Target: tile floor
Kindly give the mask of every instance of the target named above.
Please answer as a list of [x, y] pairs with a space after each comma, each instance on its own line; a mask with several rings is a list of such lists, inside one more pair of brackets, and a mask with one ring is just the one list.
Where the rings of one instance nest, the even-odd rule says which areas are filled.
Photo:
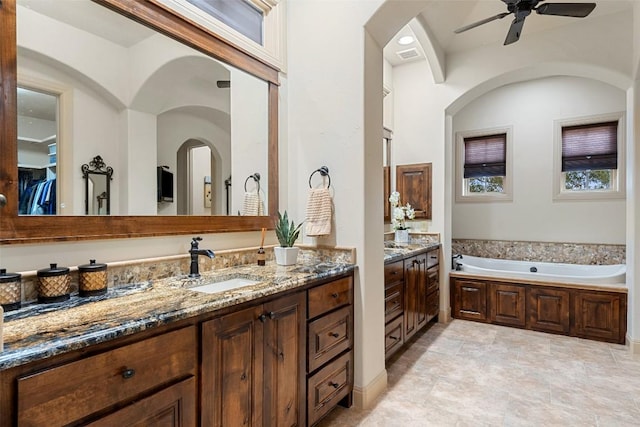
[[383, 427], [438, 426], [640, 426], [640, 355], [631, 355], [624, 346], [460, 320], [454, 320], [447, 324], [434, 324], [387, 362], [388, 388], [372, 408], [364, 411], [339, 407], [320, 423], [320, 427], [365, 426]]

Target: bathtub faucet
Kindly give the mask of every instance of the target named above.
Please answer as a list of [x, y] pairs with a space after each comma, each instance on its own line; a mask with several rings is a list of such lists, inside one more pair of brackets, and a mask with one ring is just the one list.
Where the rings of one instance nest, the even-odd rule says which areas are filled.
[[452, 269], [456, 271], [460, 271], [462, 266], [463, 265], [455, 260], [460, 259], [464, 258], [463, 257], [462, 254], [457, 254], [452, 256]]
[[201, 237], [194, 237], [191, 243], [191, 247], [189, 251], [190, 257], [190, 272], [189, 277], [198, 277], [201, 275], [199, 274], [198, 259], [199, 255], [203, 255], [213, 259], [215, 255], [214, 252], [208, 249], [199, 249], [198, 244], [199, 241], [203, 241]]

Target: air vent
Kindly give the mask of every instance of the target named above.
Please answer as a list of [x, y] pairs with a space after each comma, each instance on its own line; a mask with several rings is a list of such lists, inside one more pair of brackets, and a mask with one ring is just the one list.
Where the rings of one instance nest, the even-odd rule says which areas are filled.
[[416, 48], [411, 48], [409, 49], [396, 52], [399, 57], [404, 60], [412, 59], [420, 56], [420, 54]]

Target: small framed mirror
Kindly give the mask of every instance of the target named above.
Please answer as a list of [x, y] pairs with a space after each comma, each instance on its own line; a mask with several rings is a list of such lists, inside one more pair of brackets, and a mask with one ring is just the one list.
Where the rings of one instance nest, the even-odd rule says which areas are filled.
[[85, 184], [85, 215], [110, 215], [110, 181], [112, 180], [113, 168], [106, 165], [101, 156], [97, 155], [87, 164], [83, 164], [81, 167]]

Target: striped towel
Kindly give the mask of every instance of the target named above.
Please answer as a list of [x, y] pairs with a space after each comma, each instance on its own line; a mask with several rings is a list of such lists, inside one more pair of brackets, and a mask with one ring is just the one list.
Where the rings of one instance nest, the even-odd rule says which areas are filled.
[[245, 216], [260, 216], [264, 215], [264, 204], [258, 192], [245, 192], [244, 197], [242, 215]]
[[330, 235], [331, 231], [331, 224], [333, 209], [333, 203], [330, 192], [328, 188], [324, 188], [320, 189], [310, 189], [307, 207], [306, 223], [305, 232], [307, 236], [323, 236]]

